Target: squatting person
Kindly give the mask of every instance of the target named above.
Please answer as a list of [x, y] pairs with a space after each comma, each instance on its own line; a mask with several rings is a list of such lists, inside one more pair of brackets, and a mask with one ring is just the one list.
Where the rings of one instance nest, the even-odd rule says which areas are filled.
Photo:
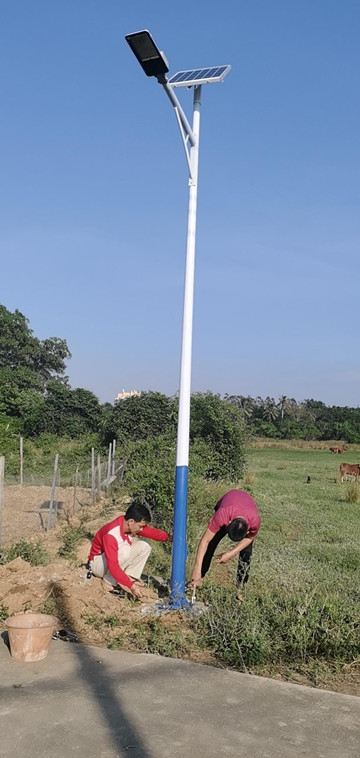
[[93, 575], [100, 578], [114, 587], [119, 585], [137, 598], [143, 597], [144, 593], [141, 575], [151, 551], [151, 546], [145, 541], [137, 538], [142, 537], [162, 542], [171, 541], [171, 537], [166, 532], [148, 526], [151, 516], [148, 508], [144, 504], [132, 503], [124, 514], [105, 525], [98, 531], [93, 539], [88, 559], [90, 569]]
[[226, 535], [233, 541], [238, 543], [233, 549], [221, 554], [215, 559], [217, 563], [224, 564], [238, 555], [237, 582], [238, 592], [237, 597], [239, 601], [243, 600], [241, 589], [248, 580], [249, 571], [254, 539], [260, 529], [260, 519], [256, 503], [247, 492], [235, 489], [226, 493], [218, 502], [215, 507], [215, 514], [210, 521], [206, 530], [200, 540], [197, 551], [194, 567], [191, 578], [191, 583], [194, 588], [201, 585], [203, 578], [209, 569], [215, 550], [220, 542]]

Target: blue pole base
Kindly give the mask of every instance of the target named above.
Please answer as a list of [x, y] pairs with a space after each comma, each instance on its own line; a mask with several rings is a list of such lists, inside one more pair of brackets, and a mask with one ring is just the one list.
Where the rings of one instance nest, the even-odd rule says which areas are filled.
[[177, 594], [175, 595], [170, 595], [169, 599], [164, 606], [166, 610], [179, 610], [190, 607], [190, 603], [185, 595]]
[[188, 466], [176, 466], [175, 483], [174, 514], [174, 529], [172, 559], [171, 590], [169, 603], [175, 610], [189, 605], [185, 593], [185, 569], [187, 553], [186, 536], [187, 512]]

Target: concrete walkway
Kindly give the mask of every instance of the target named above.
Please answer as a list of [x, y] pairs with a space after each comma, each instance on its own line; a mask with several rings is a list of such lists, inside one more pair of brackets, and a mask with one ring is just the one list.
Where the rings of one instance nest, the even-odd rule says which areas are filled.
[[151, 655], [136, 655], [52, 640], [48, 657], [39, 663], [18, 663], [12, 660], [6, 647], [0, 637], [0, 756], [8, 758], [123, 758], [236, 758], [360, 758], [360, 698], [323, 691]]

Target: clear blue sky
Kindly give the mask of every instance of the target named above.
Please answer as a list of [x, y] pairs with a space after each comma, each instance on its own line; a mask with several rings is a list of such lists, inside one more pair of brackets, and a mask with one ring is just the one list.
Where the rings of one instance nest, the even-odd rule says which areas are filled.
[[[172, 110], [159, 84], [144, 75], [124, 40], [124, 34], [147, 27], [168, 57], [172, 74], [180, 69], [230, 63], [233, 69], [223, 84], [204, 87], [201, 122], [198, 224], [193, 347], [193, 390], [320, 399], [329, 404], [359, 405], [360, 355], [358, 345], [360, 213], [359, 137], [360, 3], [356, 0], [224, 0], [217, 2], [198, 0], [187, 7], [163, 1], [79, 0], [0, 0], [0, 161], [1, 169], [0, 198], [1, 302], [12, 311], [17, 308], [27, 316], [37, 337], [65, 337], [73, 356], [67, 371], [72, 385], [91, 389], [105, 402], [124, 389], [150, 389], [172, 394], [178, 390], [187, 205], [187, 176], [184, 155]], [[184, 108], [191, 114], [191, 92], [178, 89]]]

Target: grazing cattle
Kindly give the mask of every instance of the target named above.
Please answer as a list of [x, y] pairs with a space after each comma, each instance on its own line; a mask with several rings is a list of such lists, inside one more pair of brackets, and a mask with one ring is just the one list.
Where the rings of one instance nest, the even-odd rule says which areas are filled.
[[340, 454], [346, 451], [346, 447], [331, 447], [329, 448], [331, 452], [336, 454]]
[[350, 475], [355, 477], [356, 481], [358, 479], [360, 471], [360, 464], [351, 464], [344, 463], [340, 464], [340, 470], [341, 482], [343, 482], [343, 479], [346, 474]]

